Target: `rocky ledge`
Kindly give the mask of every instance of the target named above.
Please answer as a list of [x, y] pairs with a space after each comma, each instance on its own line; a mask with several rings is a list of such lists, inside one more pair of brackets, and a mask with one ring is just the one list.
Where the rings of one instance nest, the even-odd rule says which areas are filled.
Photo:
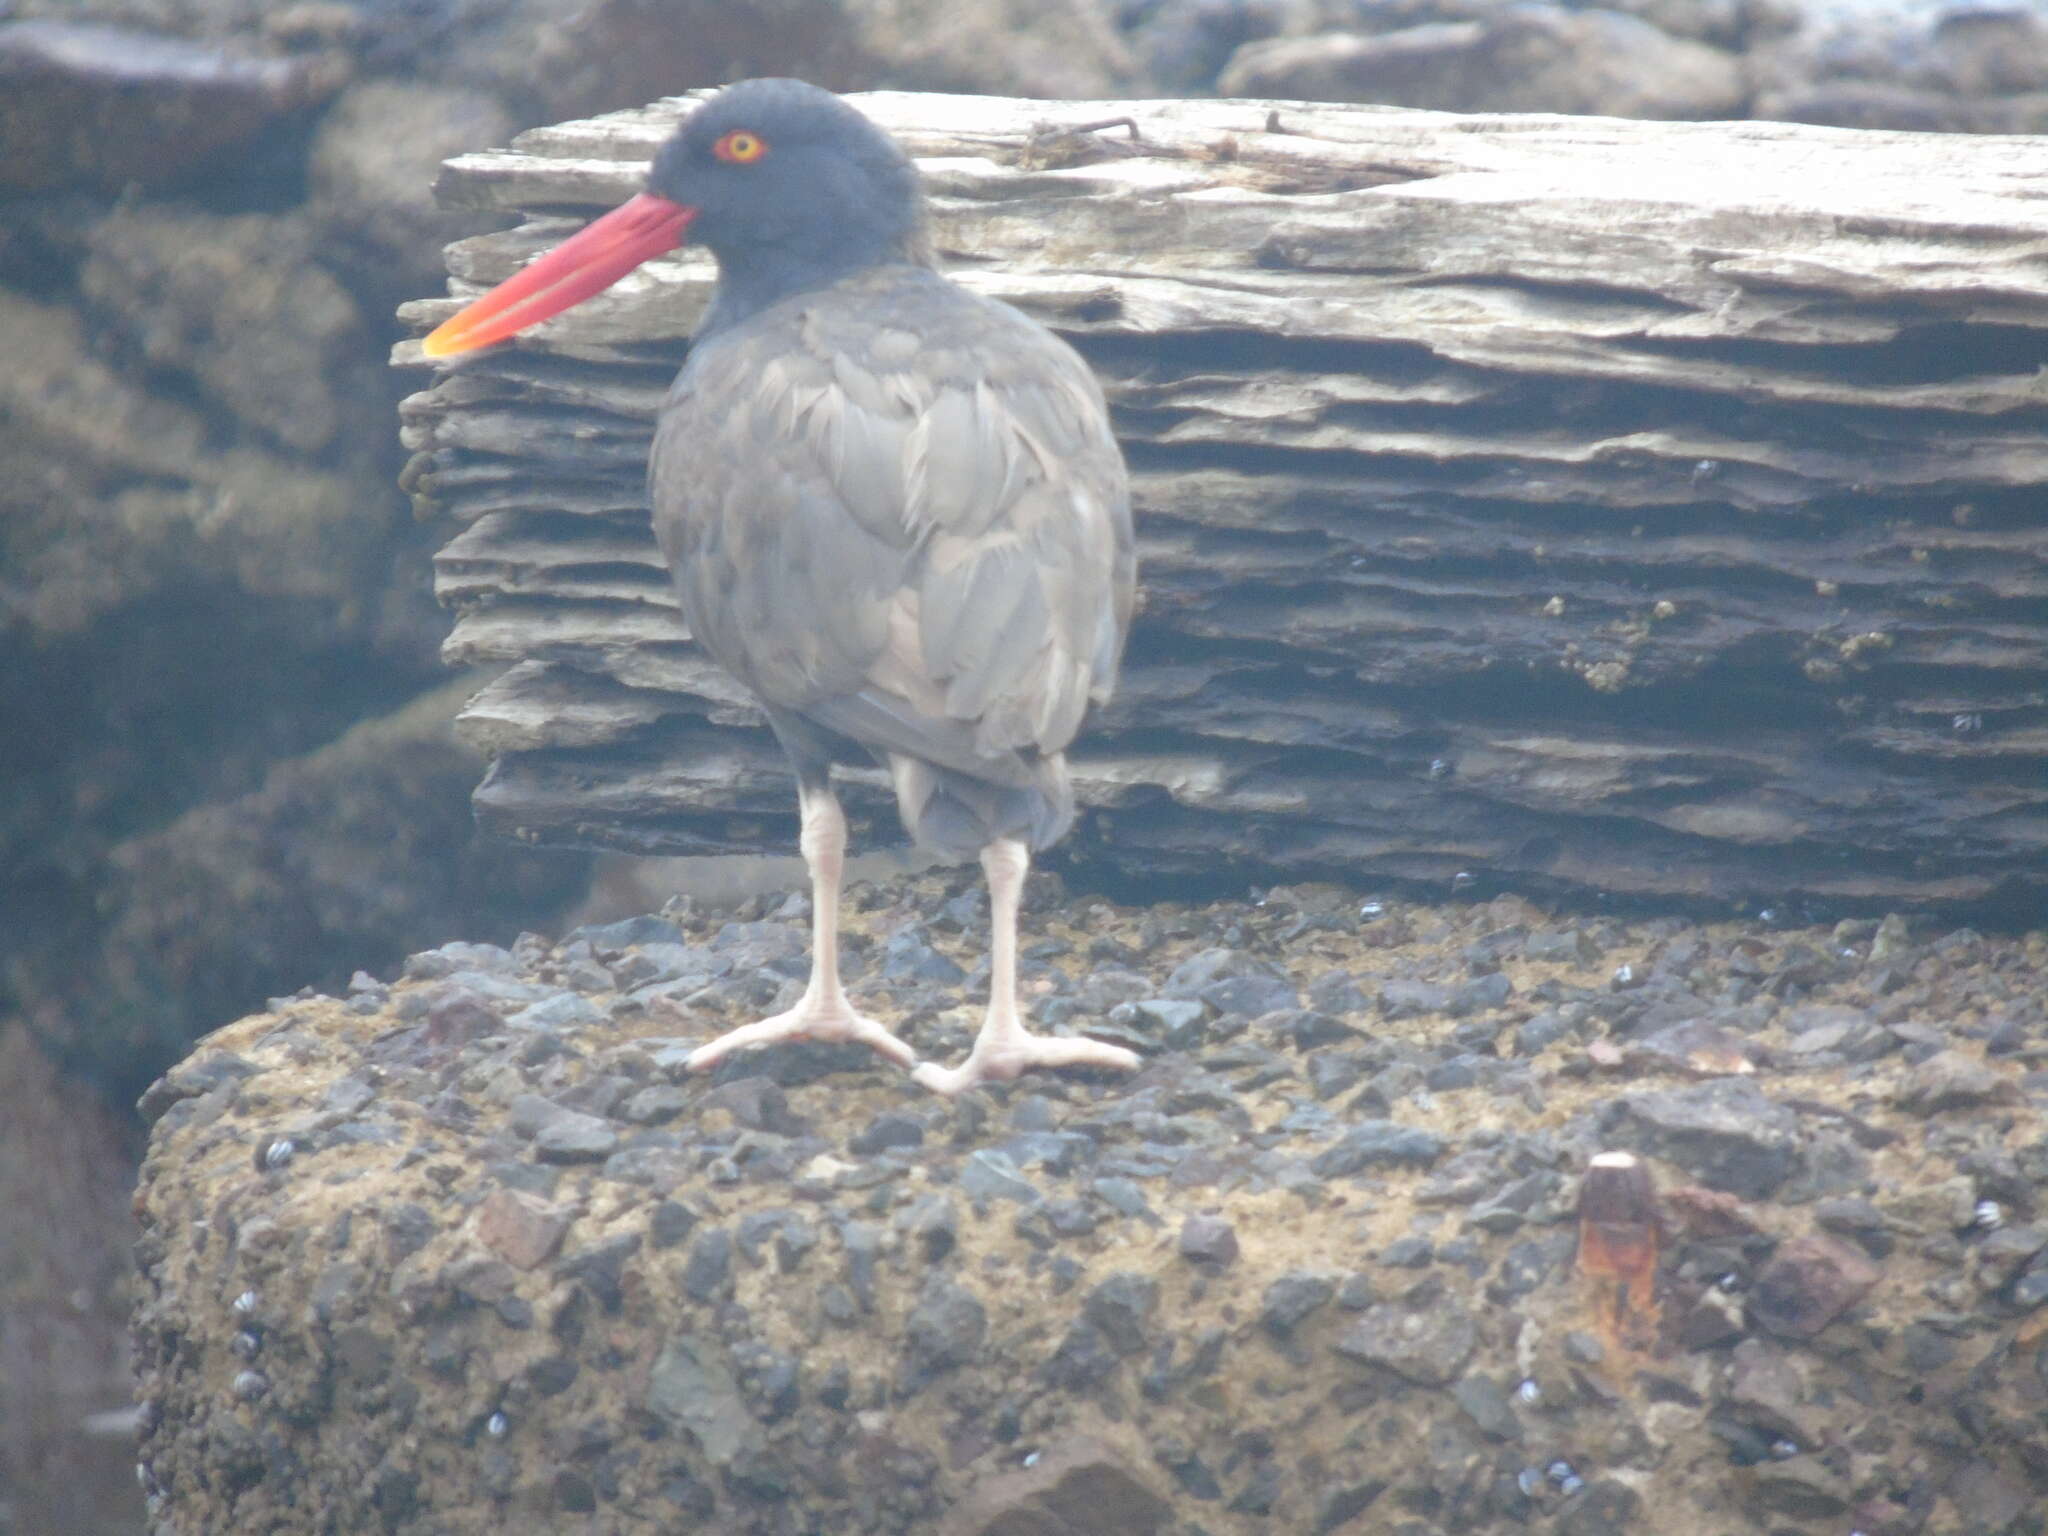
[[[685, 1074], [691, 1044], [794, 993], [806, 950], [802, 897], [666, 913], [502, 948], [454, 943], [339, 998], [304, 994], [213, 1034], [143, 1100], [155, 1131], [141, 1186], [143, 1477], [157, 1531], [669, 1531], [978, 1536], [1631, 1530], [1652, 1510], [1661, 1533], [2036, 1530], [2048, 1489], [2048, 1224], [2047, 1027], [2048, 937], [1917, 931], [1898, 919], [1803, 928], [1559, 917], [1514, 899], [1431, 907], [1300, 887], [1207, 907], [1116, 908], [1037, 880], [1027, 915], [1027, 985], [1040, 1026], [1105, 1034], [1148, 1058], [1130, 1080], [1041, 1078], [947, 1103], [862, 1054], [800, 1045]], [[931, 876], [849, 892], [856, 998], [942, 1060], [966, 1050], [986, 904], [965, 876]]]

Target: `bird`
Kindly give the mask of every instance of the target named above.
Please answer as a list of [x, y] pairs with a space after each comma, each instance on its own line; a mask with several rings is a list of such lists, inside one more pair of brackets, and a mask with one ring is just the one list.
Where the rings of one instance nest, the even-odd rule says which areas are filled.
[[[643, 191], [461, 310], [422, 340], [430, 358], [490, 345], [589, 298], [649, 259], [692, 241], [708, 249], [718, 268], [714, 295], [658, 416], [647, 475], [653, 526], [693, 640], [755, 696], [795, 771], [800, 835], [813, 896], [810, 979], [795, 1006], [699, 1045], [687, 1065], [706, 1070], [737, 1051], [801, 1038], [861, 1042], [946, 1097], [1039, 1068], [1136, 1069], [1137, 1055], [1105, 1041], [1031, 1033], [1018, 1006], [1018, 910], [1031, 859], [1067, 832], [1076, 811], [1065, 753], [1090, 708], [1111, 696], [1134, 608], [1136, 568], [1128, 478], [1099, 381], [1073, 347], [1015, 308], [961, 288], [938, 271], [919, 172], [896, 141], [838, 95], [798, 80], [762, 78], [732, 83], [698, 105], [654, 155]], [[835, 766], [876, 764], [888, 770], [903, 825], [916, 844], [957, 863], [978, 857], [990, 892], [989, 1005], [966, 1061], [952, 1068], [924, 1060], [890, 1028], [851, 1006], [839, 970], [839, 906], [848, 825], [831, 777]]]

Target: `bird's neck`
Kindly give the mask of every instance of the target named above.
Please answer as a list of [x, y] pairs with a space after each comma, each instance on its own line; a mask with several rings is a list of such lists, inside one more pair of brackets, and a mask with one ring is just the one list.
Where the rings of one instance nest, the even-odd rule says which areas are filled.
[[720, 273], [713, 301], [695, 335], [698, 342], [740, 323], [784, 299], [802, 293], [820, 290], [874, 267], [892, 265], [937, 266], [921, 220], [901, 237], [846, 244], [828, 250], [756, 247], [730, 253], [713, 248]]

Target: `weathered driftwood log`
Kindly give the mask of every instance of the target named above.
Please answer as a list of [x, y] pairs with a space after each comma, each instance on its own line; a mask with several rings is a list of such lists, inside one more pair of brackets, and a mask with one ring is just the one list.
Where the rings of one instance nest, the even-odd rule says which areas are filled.
[[[1020, 305], [1075, 339], [1106, 379], [1136, 477], [1144, 594], [1122, 694], [1085, 737], [1077, 766], [1086, 814], [1071, 849], [1135, 875], [1237, 872], [1480, 880], [1678, 898], [2038, 904], [2048, 884], [2048, 197], [2048, 163], [2037, 140], [1867, 133], [1775, 124], [1669, 124], [1240, 102], [1072, 104], [881, 94], [858, 99], [920, 158], [936, 201], [939, 244], [962, 282]], [[451, 372], [405, 405], [412, 491], [466, 525], [437, 561], [454, 663], [506, 665], [463, 718], [496, 763], [476, 802], [486, 826], [531, 840], [653, 851], [751, 849], [794, 832], [786, 775], [747, 701], [687, 644], [645, 523], [641, 474], [650, 422], [710, 286], [709, 260], [683, 252], [519, 343]], [[450, 248], [465, 295], [630, 191], [685, 101], [526, 133], [513, 149], [451, 160], [440, 190], [450, 204], [528, 213], [520, 227]], [[439, 299], [406, 306], [420, 327], [450, 312]]]

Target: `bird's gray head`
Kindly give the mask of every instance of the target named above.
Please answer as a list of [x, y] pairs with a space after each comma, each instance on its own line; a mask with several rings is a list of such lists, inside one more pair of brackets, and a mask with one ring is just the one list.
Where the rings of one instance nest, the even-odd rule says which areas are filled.
[[914, 165], [889, 136], [833, 93], [792, 79], [755, 79], [731, 85], [701, 105], [658, 152], [648, 178], [648, 191], [695, 211], [688, 235], [717, 256], [725, 286], [745, 290], [802, 288], [883, 261], [929, 262], [922, 191]]
[[760, 79], [731, 85], [697, 109], [656, 154], [647, 189], [461, 310], [421, 341], [426, 356], [452, 356], [503, 340], [602, 291], [637, 266], [690, 240], [706, 245], [718, 260], [721, 281], [712, 311], [697, 333], [700, 339], [779, 300], [883, 263], [933, 264], [924, 221], [924, 200], [915, 167], [891, 139], [838, 97], [798, 80]]

